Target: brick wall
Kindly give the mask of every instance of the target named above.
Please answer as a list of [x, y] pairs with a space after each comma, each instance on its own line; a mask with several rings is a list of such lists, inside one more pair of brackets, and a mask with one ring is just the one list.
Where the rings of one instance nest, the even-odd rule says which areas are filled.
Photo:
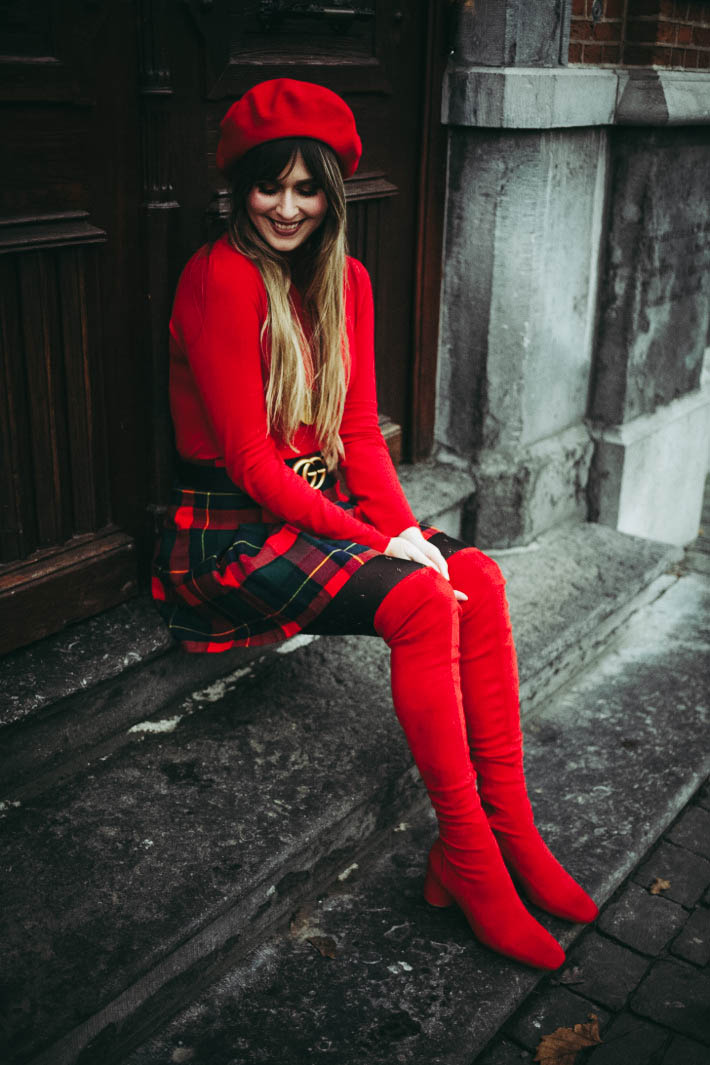
[[573, 0], [569, 56], [570, 64], [649, 66], [688, 69], [710, 69], [710, 0]]

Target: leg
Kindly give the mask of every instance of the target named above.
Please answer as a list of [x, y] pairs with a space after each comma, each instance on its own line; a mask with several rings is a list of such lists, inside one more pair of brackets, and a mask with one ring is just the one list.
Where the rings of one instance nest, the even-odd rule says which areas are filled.
[[496, 563], [481, 552], [445, 537], [432, 538], [447, 556], [452, 584], [469, 594], [469, 601], [461, 603], [461, 643], [460, 666], [464, 712], [473, 761], [478, 778], [479, 795], [504, 858], [531, 901], [552, 913], [572, 921], [591, 921], [597, 916], [597, 906], [555, 859], [537, 832], [525, 785], [522, 735], [520, 727], [517, 662], [504, 587], [505, 581]]
[[476, 792], [475, 779], [469, 755], [459, 680], [459, 609], [450, 584], [430, 568], [418, 567], [417, 571], [397, 583], [384, 598], [375, 613], [374, 625], [391, 648], [391, 675], [394, 706], [437, 815], [440, 835], [431, 851], [425, 889], [426, 900], [439, 907], [457, 901], [479, 939], [499, 952], [535, 966], [554, 969], [564, 961], [564, 953], [557, 943], [525, 909], [513, 885]]

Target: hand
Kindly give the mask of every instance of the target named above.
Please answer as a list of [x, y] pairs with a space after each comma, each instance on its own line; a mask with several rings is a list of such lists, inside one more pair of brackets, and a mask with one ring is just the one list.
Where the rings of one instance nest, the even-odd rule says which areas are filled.
[[[446, 580], [451, 581], [446, 560], [439, 549], [432, 543], [424, 538], [418, 526], [413, 526], [406, 529], [398, 536], [391, 539], [385, 551], [386, 556], [411, 560], [434, 569], [441, 573]], [[463, 592], [455, 589], [454, 594], [456, 599], [460, 601], [466, 601], [469, 597]]]

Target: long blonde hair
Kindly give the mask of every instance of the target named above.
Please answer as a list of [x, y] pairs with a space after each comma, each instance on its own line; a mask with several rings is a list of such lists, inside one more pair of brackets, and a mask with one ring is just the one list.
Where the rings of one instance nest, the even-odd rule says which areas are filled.
[[[251, 150], [237, 163], [232, 175], [232, 208], [228, 226], [229, 238], [234, 248], [255, 262], [263, 278], [268, 302], [268, 316], [261, 333], [262, 351], [268, 361], [267, 413], [269, 433], [274, 432], [289, 446], [302, 419], [313, 423], [326, 464], [332, 470], [344, 453], [339, 431], [344, 406], [350, 363], [345, 317], [346, 214], [343, 178], [334, 152], [326, 145], [316, 140], [291, 138], [267, 142]], [[322, 224], [295, 254], [293, 264], [303, 285], [302, 303], [310, 336], [305, 334], [291, 301], [292, 264], [264, 240], [247, 216], [246, 195], [257, 183], [273, 181], [292, 166], [299, 150], [306, 168], [324, 192], [329, 206]]]

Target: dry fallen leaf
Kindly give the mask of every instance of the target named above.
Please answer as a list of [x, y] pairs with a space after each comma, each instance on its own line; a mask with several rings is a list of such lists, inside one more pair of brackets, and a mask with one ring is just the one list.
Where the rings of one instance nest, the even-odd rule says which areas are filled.
[[292, 916], [290, 922], [290, 931], [292, 935], [299, 936], [307, 929], [310, 924], [312, 917], [312, 905], [308, 904], [303, 904]]
[[550, 1034], [543, 1036], [538, 1046], [534, 1060], [542, 1065], [574, 1065], [577, 1054], [581, 1050], [601, 1043], [598, 1018], [595, 1014], [589, 1014], [590, 1022], [577, 1024], [571, 1028], [560, 1027]]
[[658, 895], [663, 891], [668, 889], [671, 885], [670, 881], [657, 877], [656, 876], [649, 890], [652, 895]]
[[335, 958], [337, 945], [335, 941], [331, 937], [318, 936], [308, 937], [308, 942], [312, 944], [319, 952], [324, 957]]

